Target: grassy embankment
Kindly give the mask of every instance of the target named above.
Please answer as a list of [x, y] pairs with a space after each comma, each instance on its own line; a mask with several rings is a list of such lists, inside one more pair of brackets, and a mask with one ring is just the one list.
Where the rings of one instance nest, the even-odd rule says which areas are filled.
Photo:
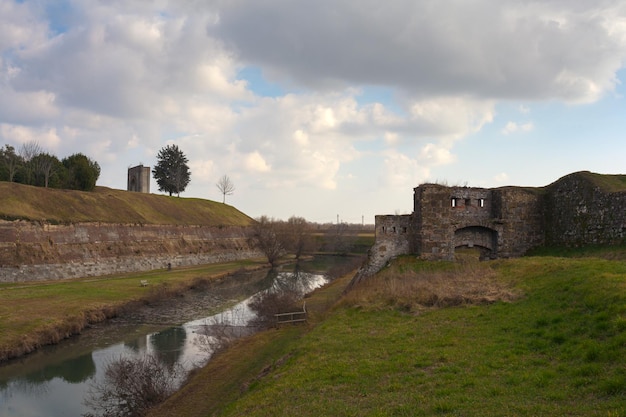
[[243, 226], [251, 224], [252, 219], [232, 206], [205, 199], [171, 197], [164, 195], [146, 194], [112, 189], [98, 186], [93, 192], [86, 192], [41, 188], [6, 182], [0, 182], [0, 219], [11, 220], [31, 220], [61, 223], [97, 222], [123, 224], [172, 224], [220, 226], [224, 225]]
[[[161, 270], [115, 276], [44, 282], [0, 284], [0, 360], [26, 353], [46, 344], [55, 343], [64, 338], [80, 332], [87, 324], [97, 322], [113, 316], [136, 303], [147, 303], [172, 296], [195, 286], [201, 285], [200, 281], [216, 279], [245, 268], [266, 268], [265, 262], [260, 260], [249, 260], [172, 270], [172, 271]], [[140, 280], [147, 280], [150, 284], [145, 287], [140, 286]]]
[[[623, 258], [616, 260], [587, 257], [569, 258], [550, 256], [535, 257], [462, 264], [417, 262], [411, 258], [403, 258], [343, 298], [324, 320], [314, 318], [309, 327], [272, 330], [242, 342], [219, 356], [193, 378], [188, 386], [152, 415], [185, 416], [225, 415], [230, 416], [322, 415], [345, 416], [430, 416], [434, 415], [497, 416], [626, 416], [626, 264]], [[614, 257], [615, 251], [601, 252], [597, 249], [593, 254]]]

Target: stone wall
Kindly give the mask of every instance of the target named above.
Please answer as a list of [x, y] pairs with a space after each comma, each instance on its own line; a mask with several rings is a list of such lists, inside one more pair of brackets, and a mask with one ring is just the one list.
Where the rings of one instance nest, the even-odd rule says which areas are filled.
[[251, 258], [261, 256], [257, 249], [249, 244], [248, 229], [244, 227], [225, 227], [124, 224], [86, 223], [59, 225], [40, 222], [16, 221], [0, 221], [0, 282], [12, 282], [94, 276], [166, 268], [169, 263], [173, 267]]
[[455, 248], [464, 246], [480, 248], [484, 256], [495, 257], [522, 256], [528, 249], [542, 243], [542, 198], [540, 193], [522, 188], [511, 187], [492, 189], [465, 187], [450, 187], [433, 184], [425, 184], [414, 189], [414, 217], [412, 230], [414, 241], [413, 252], [427, 259], [454, 259]]
[[[549, 186], [540, 188], [505, 187], [492, 189], [465, 187], [451, 187], [435, 184], [424, 184], [414, 189], [414, 213], [408, 216], [376, 216], [376, 242], [371, 251], [368, 265], [362, 269], [359, 280], [365, 275], [374, 273], [390, 259], [401, 254], [414, 254], [426, 259], [454, 259], [455, 249], [462, 247], [480, 248], [482, 256], [493, 258], [522, 256], [529, 250], [540, 245], [575, 246], [594, 244], [626, 244], [626, 191], [622, 191], [626, 185], [626, 176], [604, 176], [581, 171], [564, 177]], [[401, 224], [403, 229], [408, 222], [407, 234], [380, 233]]]
[[544, 193], [540, 189], [513, 187], [505, 187], [492, 190], [493, 208], [492, 206], [493, 223], [498, 232], [498, 250], [497, 257], [518, 257], [523, 255], [529, 250], [544, 243]]
[[369, 250], [367, 263], [359, 270], [353, 279], [353, 284], [364, 278], [374, 274], [385, 266], [389, 260], [399, 255], [412, 253], [412, 238], [411, 229], [412, 215], [377, 215], [375, 218], [375, 243]]
[[546, 244], [558, 246], [580, 246], [588, 244], [619, 244], [626, 243], [626, 192], [605, 192], [598, 186], [577, 175], [569, 175], [556, 182], [548, 187], [549, 191], [546, 198], [546, 225], [545, 230]]

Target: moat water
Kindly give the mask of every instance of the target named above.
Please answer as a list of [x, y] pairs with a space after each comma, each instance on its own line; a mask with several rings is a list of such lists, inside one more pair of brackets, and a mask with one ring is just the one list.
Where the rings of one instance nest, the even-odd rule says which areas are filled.
[[248, 302], [255, 294], [286, 285], [298, 288], [302, 295], [328, 282], [324, 273], [296, 271], [271, 272], [261, 271], [244, 273], [231, 277], [219, 284], [155, 306], [146, 306], [116, 319], [90, 328], [80, 335], [0, 366], [0, 417], [77, 417], [93, 411], [84, 403], [95, 383], [102, 380], [106, 365], [123, 356], [137, 356], [155, 353], [167, 365], [177, 364], [188, 370], [203, 366], [210, 359], [211, 353], [206, 344], [198, 341], [198, 330], [207, 324], [215, 323], [228, 324], [241, 335], [248, 334], [252, 331], [247, 325], [255, 316], [248, 306]]

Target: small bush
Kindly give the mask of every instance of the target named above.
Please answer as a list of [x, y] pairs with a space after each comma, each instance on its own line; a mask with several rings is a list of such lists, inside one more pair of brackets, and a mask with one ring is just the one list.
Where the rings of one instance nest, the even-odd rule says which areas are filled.
[[273, 326], [276, 322], [275, 315], [276, 314], [299, 310], [301, 308], [300, 303], [300, 293], [294, 289], [284, 288], [279, 291], [267, 292], [258, 294], [249, 302], [248, 306], [256, 313], [256, 317], [250, 322], [251, 326], [261, 327], [265, 328]]
[[121, 357], [107, 364], [105, 370], [104, 380], [93, 384], [90, 388], [85, 404], [93, 409], [96, 413], [86, 413], [83, 417], [136, 417], [145, 415], [147, 410], [162, 402], [178, 388], [178, 382], [183, 374], [182, 368], [176, 366], [169, 366], [160, 361], [157, 355], [146, 355], [139, 357]]

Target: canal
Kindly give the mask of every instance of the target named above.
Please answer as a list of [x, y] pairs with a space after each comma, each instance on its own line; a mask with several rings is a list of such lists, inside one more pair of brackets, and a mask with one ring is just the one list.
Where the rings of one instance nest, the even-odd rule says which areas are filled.
[[201, 290], [197, 290], [176, 299], [148, 306], [142, 306], [107, 322], [93, 326], [80, 335], [21, 358], [10, 361], [0, 366], [0, 416], [11, 417], [58, 417], [79, 416], [93, 411], [85, 402], [96, 383], [102, 380], [106, 365], [122, 357], [136, 357], [148, 354], [155, 354], [163, 364], [181, 367], [187, 371], [203, 366], [210, 359], [212, 348], [202, 330], [213, 325], [228, 326], [232, 334], [244, 335], [255, 331], [249, 325], [256, 315], [249, 307], [249, 301], [260, 293], [275, 291], [287, 287], [297, 290], [302, 296], [329, 281], [323, 271], [308, 271], [305, 267], [292, 270], [243, 272]]

